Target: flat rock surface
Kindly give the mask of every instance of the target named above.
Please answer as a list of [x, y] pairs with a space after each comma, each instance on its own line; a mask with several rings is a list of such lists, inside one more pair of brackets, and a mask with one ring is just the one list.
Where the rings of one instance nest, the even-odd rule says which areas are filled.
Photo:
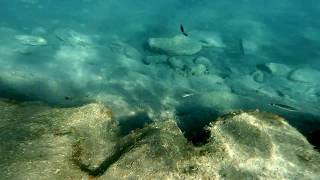
[[268, 63], [258, 65], [258, 68], [263, 71], [269, 73], [273, 75], [284, 76], [288, 75], [288, 74], [291, 70], [292, 69], [288, 66], [284, 64], [270, 62]]
[[320, 71], [316, 69], [310, 68], [300, 68], [295, 70], [289, 75], [289, 79], [295, 81], [299, 82], [312, 83], [319, 83], [320, 75]]
[[112, 118], [112, 111], [103, 105], [94, 103], [75, 108], [52, 108], [39, 103], [18, 103], [6, 100], [0, 100], [0, 107], [1, 118], [0, 123], [0, 157], [3, 161], [0, 165], [1, 179], [122, 179], [246, 179], [315, 179], [319, 178], [320, 155], [296, 129], [292, 127], [282, 118], [276, 115], [255, 111], [230, 113], [212, 121], [205, 129], [193, 132], [194, 137], [193, 142], [199, 140], [197, 147], [188, 141], [175, 120], [169, 118], [138, 127], [135, 122], [129, 122], [135, 118], [128, 118], [126, 123], [119, 123]]
[[148, 41], [149, 46], [152, 50], [167, 54], [168, 55], [192, 55], [197, 53], [201, 51], [202, 47], [201, 43], [185, 36], [181, 35], [177, 35], [177, 36], [170, 38], [150, 38]]

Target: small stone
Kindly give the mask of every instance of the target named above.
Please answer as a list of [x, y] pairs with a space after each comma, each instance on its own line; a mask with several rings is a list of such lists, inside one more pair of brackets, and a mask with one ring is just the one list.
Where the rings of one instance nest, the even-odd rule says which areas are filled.
[[222, 48], [226, 47], [226, 46], [223, 41], [220, 35], [214, 32], [206, 31], [191, 31], [190, 34], [190, 38], [196, 40], [201, 43], [203, 47], [213, 47]]
[[168, 60], [168, 62], [171, 68], [176, 69], [183, 69], [183, 68], [185, 65], [186, 64], [183, 60], [176, 57], [170, 57]]
[[211, 63], [209, 59], [205, 57], [201, 56], [199, 57], [197, 57], [194, 61], [195, 64], [202, 64], [208, 67], [212, 66], [211, 65]]
[[141, 59], [142, 55], [141, 54], [138, 50], [133, 47], [129, 45], [126, 45], [124, 49], [124, 53], [127, 57], [135, 59]]
[[208, 74], [209, 72], [206, 66], [202, 64], [199, 64], [191, 68], [191, 75], [197, 76], [204, 75]]
[[71, 29], [57, 29], [55, 32], [56, 37], [60, 40], [70, 45], [75, 46], [88, 47], [86, 46], [92, 45], [92, 41], [89, 36], [83, 34], [75, 31]]
[[149, 45], [152, 50], [169, 55], [192, 55], [197, 53], [201, 51], [202, 47], [201, 43], [185, 36], [181, 35], [178, 35], [172, 38], [150, 38], [148, 42]]
[[257, 65], [257, 68], [263, 71], [274, 75], [283, 76], [287, 76], [288, 74], [291, 70], [291, 68], [284, 64], [276, 63], [271, 63], [273, 62], [269, 63], [268, 63]]

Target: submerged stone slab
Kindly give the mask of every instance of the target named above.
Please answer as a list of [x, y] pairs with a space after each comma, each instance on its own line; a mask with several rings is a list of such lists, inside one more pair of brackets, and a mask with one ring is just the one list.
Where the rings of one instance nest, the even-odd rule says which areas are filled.
[[90, 37], [84, 34], [83, 34], [71, 29], [66, 29], [62, 28], [60, 29], [56, 29], [55, 32], [56, 37], [60, 40], [69, 45], [76, 46], [86, 47], [94, 45]]
[[319, 176], [318, 168], [320, 168], [320, 155], [307, 141], [304, 137], [293, 128], [283, 119], [275, 115], [257, 112], [239, 112], [226, 115], [214, 122], [202, 132], [194, 132], [205, 136], [202, 138], [207, 138], [206, 143], [196, 148], [185, 140], [183, 134], [173, 120], [158, 122], [144, 128], [145, 132], [148, 128], [151, 133], [147, 135], [142, 139], [109, 168], [100, 178], [106, 178], [110, 177], [119, 178], [124, 177], [133, 179], [142, 177], [148, 179], [160, 178], [165, 179], [169, 178], [174, 179], [281, 179], [293, 179], [297, 178], [308, 179], [313, 179]]
[[[1, 169], [0, 179], [144, 179], [266, 179], [317, 179], [320, 175], [320, 155], [296, 129], [292, 127], [282, 118], [277, 115], [255, 111], [230, 113], [212, 121], [207, 127], [190, 132], [191, 137], [186, 136], [179, 127], [183, 126], [185, 122], [180, 121], [178, 126], [177, 122], [169, 117], [140, 127], [136, 126], [136, 122], [128, 122], [137, 118], [127, 117], [128, 123], [118, 123], [112, 117], [111, 111], [102, 104], [89, 104], [81, 107], [71, 108], [63, 108], [51, 107], [38, 103], [17, 103], [0, 99], [0, 147]], [[188, 116], [188, 112], [184, 112], [184, 116]]]
[[221, 48], [225, 48], [226, 46], [223, 41], [221, 36], [217, 33], [216, 32], [204, 31], [190, 31], [189, 36], [193, 39], [201, 43], [203, 47], [212, 47]]
[[38, 46], [46, 45], [47, 44], [47, 40], [42, 37], [38, 36], [26, 35], [16, 35], [15, 38], [21, 43], [25, 45]]
[[287, 76], [288, 74], [291, 70], [292, 69], [288, 66], [284, 64], [270, 62], [270, 63], [261, 64], [257, 66], [259, 69], [265, 72], [269, 73], [273, 75], [283, 76]]
[[316, 69], [310, 68], [300, 68], [295, 70], [289, 75], [289, 79], [293, 81], [309, 83], [319, 83], [320, 75], [320, 71]]
[[181, 35], [178, 35], [172, 38], [150, 38], [148, 41], [149, 46], [152, 50], [169, 55], [193, 55], [201, 51], [202, 47], [201, 43], [185, 36]]

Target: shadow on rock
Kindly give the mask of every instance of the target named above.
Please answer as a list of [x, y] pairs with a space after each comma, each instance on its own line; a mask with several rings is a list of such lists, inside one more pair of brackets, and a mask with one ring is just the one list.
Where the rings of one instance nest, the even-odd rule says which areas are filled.
[[131, 116], [127, 116], [119, 119], [120, 132], [119, 133], [120, 136], [128, 135], [130, 132], [134, 130], [143, 128], [145, 124], [148, 124], [152, 122], [152, 121], [146, 112], [140, 112], [136, 114]]
[[210, 131], [209, 131], [205, 128], [207, 125], [218, 117], [218, 112], [210, 108], [202, 106], [196, 103], [190, 102], [189, 103], [185, 103], [176, 108], [177, 112], [178, 122], [179, 129], [180, 128], [183, 132], [188, 141], [192, 142], [194, 146], [200, 146], [207, 143], [210, 136]]

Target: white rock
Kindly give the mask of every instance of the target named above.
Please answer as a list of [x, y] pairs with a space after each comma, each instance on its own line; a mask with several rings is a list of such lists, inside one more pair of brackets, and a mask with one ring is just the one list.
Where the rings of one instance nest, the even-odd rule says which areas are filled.
[[310, 68], [300, 68], [295, 70], [289, 75], [289, 79], [293, 81], [301, 82], [312, 83], [316, 83], [316, 84], [320, 82], [320, 71], [316, 69]]
[[88, 36], [81, 33], [75, 31], [71, 29], [57, 29], [55, 32], [56, 37], [62, 41], [63, 41], [68, 44], [74, 46], [78, 46], [85, 47], [93, 44], [91, 38]]
[[185, 65], [186, 64], [182, 59], [175, 57], [170, 57], [168, 60], [169, 65], [174, 69], [182, 69]]
[[259, 69], [263, 71], [274, 75], [281, 76], [287, 76], [288, 74], [291, 70], [292, 69], [288, 66], [284, 64], [277, 63], [273, 63], [271, 62], [269, 63], [261, 64], [257, 66]]
[[170, 55], [192, 55], [197, 53], [201, 51], [202, 47], [201, 43], [185, 36], [181, 35], [178, 35], [172, 38], [151, 38], [147, 41], [151, 49], [155, 51], [161, 52]]
[[205, 57], [201, 56], [199, 57], [197, 57], [194, 61], [195, 64], [202, 64], [206, 66], [206, 67], [210, 67], [211, 65], [211, 63], [209, 59]]
[[23, 44], [26, 45], [38, 46], [45, 45], [47, 44], [47, 40], [42, 37], [38, 36], [24, 35], [16, 35], [15, 38]]
[[141, 53], [135, 48], [127, 44], [126, 45], [124, 49], [124, 53], [127, 57], [135, 59], [141, 59], [142, 57]]
[[223, 92], [225, 89], [229, 89], [224, 83], [224, 79], [223, 79], [219, 76], [212, 74], [208, 75], [200, 76], [192, 76], [189, 78], [191, 86], [195, 89], [197, 89], [201, 90], [205, 92], [205, 91], [218, 90], [223, 89]]
[[210, 91], [212, 92], [203, 93], [200, 98], [200, 102], [208, 107], [214, 107], [215, 109], [222, 110], [233, 108], [235, 106], [239, 103], [237, 95], [229, 91]]
[[196, 65], [191, 67], [191, 75], [199, 76], [201, 75], [205, 75], [209, 73], [209, 72], [206, 66], [202, 64], [198, 64]]
[[215, 32], [203, 31], [191, 31], [189, 34], [190, 38], [196, 40], [201, 43], [203, 47], [214, 47], [223, 48], [227, 46], [223, 43], [223, 42], [221, 37], [216, 33]]

